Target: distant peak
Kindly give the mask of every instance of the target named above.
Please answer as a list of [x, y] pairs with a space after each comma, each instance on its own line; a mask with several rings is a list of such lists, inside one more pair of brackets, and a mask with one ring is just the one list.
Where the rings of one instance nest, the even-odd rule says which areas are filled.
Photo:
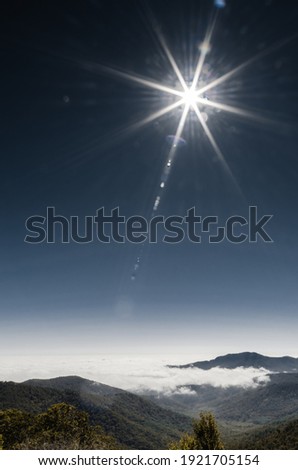
[[239, 353], [231, 353], [221, 356], [219, 356], [211, 360], [194, 362], [183, 366], [176, 366], [181, 368], [194, 367], [207, 370], [217, 367], [221, 368], [234, 369], [240, 367], [247, 368], [251, 367], [256, 368], [263, 368], [273, 372], [298, 372], [298, 359], [289, 356], [277, 357], [271, 357], [262, 355], [256, 352], [241, 352]]

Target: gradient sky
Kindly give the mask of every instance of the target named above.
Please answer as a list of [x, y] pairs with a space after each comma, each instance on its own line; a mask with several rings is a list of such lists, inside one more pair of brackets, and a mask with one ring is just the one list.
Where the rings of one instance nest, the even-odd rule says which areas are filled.
[[129, 244], [103, 244], [97, 241], [88, 245], [39, 244], [31, 245], [24, 243], [26, 219], [34, 214], [45, 215], [47, 206], [54, 206], [59, 215], [95, 215], [96, 208], [105, 207], [107, 211], [119, 205], [121, 214], [150, 216], [168, 150], [166, 136], [175, 132], [181, 113], [180, 109], [131, 134], [127, 127], [163, 106], [164, 94], [101, 72], [97, 65], [105, 65], [147, 77], [171, 86], [175, 83], [174, 73], [157, 40], [147, 7], [151, 10], [180, 68], [184, 72], [196, 63], [213, 9], [213, 0], [156, 1], [100, 0], [52, 2], [11, 0], [1, 21], [1, 106], [3, 121], [1, 127], [1, 179], [0, 350], [3, 355], [30, 353], [38, 354], [100, 352], [160, 353], [181, 352], [194, 354], [194, 359], [207, 358], [222, 353], [252, 350], [269, 354], [298, 356], [297, 342], [298, 324], [297, 310], [298, 240], [297, 203], [298, 199], [297, 118], [297, 34], [298, 6], [293, 1], [227, 0], [227, 7], [219, 12], [207, 62], [212, 77], [218, 77], [263, 51], [268, 51], [209, 95], [223, 103], [248, 109], [273, 122], [269, 124], [254, 122], [223, 112], [210, 112], [208, 124], [242, 192], [241, 196], [222, 166], [199, 124], [188, 119], [184, 134], [187, 145], [178, 151], [158, 213], [166, 215], [185, 215], [188, 208], [195, 207], [199, 215], [217, 215], [222, 220], [233, 214], [247, 216], [249, 205], [257, 205], [260, 215], [273, 214], [268, 229], [273, 243], [200, 245], [185, 241], [178, 245], [145, 245], [137, 278], [134, 282], [130, 278], [139, 247]]

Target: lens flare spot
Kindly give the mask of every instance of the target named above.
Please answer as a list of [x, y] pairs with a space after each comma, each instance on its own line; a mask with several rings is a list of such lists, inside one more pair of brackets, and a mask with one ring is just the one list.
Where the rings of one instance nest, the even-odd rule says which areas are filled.
[[201, 115], [205, 123], [206, 122], [208, 121], [208, 116], [206, 112], [201, 112]]
[[186, 140], [181, 137], [178, 137], [174, 135], [168, 135], [166, 138], [167, 143], [172, 146], [175, 147], [182, 147], [186, 145]]
[[199, 46], [199, 50], [200, 50], [202, 54], [207, 55], [211, 50], [211, 46], [209, 42], [205, 40], [206, 41], [201, 42]]

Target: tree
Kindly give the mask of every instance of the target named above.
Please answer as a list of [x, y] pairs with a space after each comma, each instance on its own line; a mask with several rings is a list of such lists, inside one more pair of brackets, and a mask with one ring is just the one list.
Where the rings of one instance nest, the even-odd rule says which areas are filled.
[[208, 412], [204, 413], [200, 413], [200, 418], [193, 420], [193, 434], [185, 434], [181, 437], [180, 441], [172, 443], [169, 449], [178, 450], [219, 450], [224, 449], [221, 439], [217, 424], [214, 417], [212, 413]]
[[214, 417], [212, 413], [201, 413], [199, 420], [194, 421], [193, 425], [195, 440], [198, 444], [200, 446], [199, 449], [212, 450], [218, 450], [223, 449], [223, 446], [217, 424]]
[[84, 448], [90, 437], [91, 430], [88, 421], [89, 421], [87, 413], [77, 410], [74, 406], [64, 403], [60, 403], [52, 406], [45, 412], [36, 416], [31, 435], [31, 440], [30, 444], [32, 447], [60, 449], [65, 448], [75, 449]]
[[60, 403], [50, 407], [47, 411], [34, 416], [19, 410], [10, 410], [0, 411], [0, 433], [3, 434], [3, 449], [31, 450], [53, 450], [66, 449], [70, 450], [97, 449], [117, 449], [119, 445], [113, 437], [105, 434], [100, 426], [90, 426], [88, 414], [71, 405], [64, 403]]
[[12, 449], [15, 444], [22, 442], [24, 438], [28, 435], [28, 431], [33, 422], [34, 418], [31, 414], [17, 409], [9, 409], [5, 410], [0, 410], [0, 434], [2, 435], [3, 445], [3, 449]]

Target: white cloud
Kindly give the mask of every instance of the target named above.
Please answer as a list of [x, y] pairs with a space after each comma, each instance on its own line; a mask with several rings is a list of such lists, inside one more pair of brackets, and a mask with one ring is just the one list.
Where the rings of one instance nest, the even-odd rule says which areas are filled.
[[178, 395], [186, 395], [195, 396], [197, 395], [195, 390], [193, 390], [189, 387], [183, 386], [173, 390], [169, 390], [163, 391], [163, 395], [167, 396]]
[[112, 386], [138, 393], [147, 392], [162, 394], [195, 394], [188, 385], [211, 385], [217, 387], [223, 387], [238, 386], [246, 388], [255, 387], [270, 380], [265, 369], [243, 368], [241, 367], [233, 370], [216, 368], [206, 371], [195, 368], [182, 369], [165, 367], [169, 363], [185, 363], [185, 357], [177, 358], [173, 362], [173, 357], [168, 360], [157, 356], [129, 356], [113, 355], [73, 356], [10, 356], [2, 359], [0, 366], [0, 380], [12, 380], [18, 382], [33, 378], [49, 378], [68, 375], [76, 375]]

